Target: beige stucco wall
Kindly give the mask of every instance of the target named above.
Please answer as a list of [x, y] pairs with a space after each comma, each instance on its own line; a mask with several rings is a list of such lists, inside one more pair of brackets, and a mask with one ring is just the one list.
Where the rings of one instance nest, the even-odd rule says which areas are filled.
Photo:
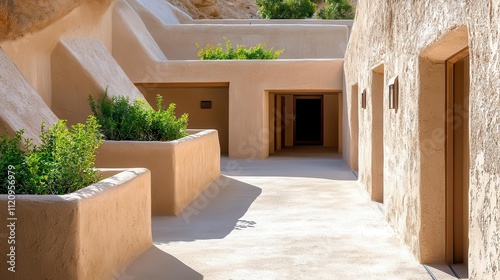
[[[140, 85], [137, 86], [151, 105], [156, 108], [156, 95], [159, 94], [163, 97], [164, 105], [166, 106], [171, 103], [176, 103], [176, 114], [179, 116], [185, 113], [189, 114], [188, 128], [201, 129], [213, 129], [217, 130], [222, 154], [228, 155], [229, 127], [229, 94], [228, 85], [213, 85], [193, 84], [162, 84]], [[200, 109], [200, 101], [212, 101], [212, 109]]]
[[7, 39], [14, 39], [26, 35], [27, 33], [36, 31], [42, 29], [68, 13], [82, 3], [98, 3], [101, 5], [105, 5], [109, 4], [110, 0], [69, 0], [47, 1], [25, 0], [23, 1], [5, 1], [0, 4], [0, 40]]
[[[133, 13], [132, 7], [125, 2], [121, 2], [120, 6], [121, 12], [114, 15], [113, 24], [122, 28], [128, 28], [134, 32], [116, 34], [113, 38], [113, 56], [131, 80], [136, 83], [229, 83], [229, 156], [237, 158], [255, 158], [262, 159], [267, 157], [269, 153], [269, 138], [267, 134], [269, 130], [268, 97], [267, 92], [282, 90], [310, 91], [341, 90], [343, 85], [342, 72], [342, 59], [314, 59], [263, 61], [199, 61], [195, 60], [181, 61], [162, 60], [152, 55], [157, 52], [158, 44], [150, 37], [139, 36], [140, 32], [144, 32], [144, 25], [133, 25], [129, 23], [140, 20], [138, 15]], [[161, 20], [146, 9], [139, 10], [143, 19], [154, 23], [160, 31], [170, 26], [163, 24]], [[140, 62], [132, 59], [123, 48], [145, 59]], [[142, 7], [134, 0], [130, 0], [135, 8]], [[342, 41], [347, 32], [347, 28], [338, 40]], [[125, 19], [125, 15], [129, 16], [132, 20]], [[154, 38], [159, 41], [163, 38]], [[194, 30], [199, 27], [193, 26]]]
[[[203, 48], [208, 44], [215, 46], [220, 43], [225, 48], [224, 36], [231, 41], [235, 49], [237, 45], [253, 46], [264, 42], [267, 48], [281, 49], [285, 50], [279, 58], [285, 59], [324, 58], [342, 58], [348, 41], [348, 30], [346, 26], [319, 25], [281, 25], [275, 24], [247, 25], [235, 24], [213, 25], [206, 24], [186, 25], [170, 25], [158, 27], [145, 22], [149, 30], [169, 60], [181, 60], [198, 59], [198, 45]], [[173, 40], [180, 37], [184, 40]]]
[[51, 125], [57, 122], [57, 118], [47, 106], [42, 99], [25, 78], [9, 57], [0, 49], [0, 102], [1, 106], [0, 115], [0, 131], [5, 130], [12, 132], [24, 129], [24, 138], [33, 138], [35, 143], [39, 142], [39, 137], [42, 123], [46, 123], [47, 125]]
[[194, 199], [214, 180], [220, 176], [220, 150], [217, 132], [213, 130], [188, 130], [193, 134], [175, 141], [165, 142], [107, 141], [97, 150], [96, 166], [109, 168], [118, 167], [145, 167], [151, 170], [151, 185], [152, 201], [150, 210], [153, 215], [176, 215], [181, 211]]
[[[175, 60], [198, 59], [196, 43], [203, 47], [208, 44], [215, 45], [220, 44], [225, 45], [223, 37], [228, 38], [233, 44], [233, 48], [237, 45], [246, 45], [250, 46], [262, 43], [267, 43], [267, 47], [272, 47], [276, 49], [286, 49], [280, 57], [284, 59], [325, 58], [343, 58], [348, 40], [349, 30], [348, 25], [335, 25], [330, 22], [314, 22], [315, 24], [295, 22], [296, 24], [275, 23], [269, 24], [265, 21], [261, 21], [237, 23], [233, 21], [228, 21], [223, 24], [219, 22], [211, 25], [206, 22], [202, 24], [173, 24], [169, 18], [174, 16], [173, 12], [169, 15], [164, 11], [169, 9], [166, 4], [156, 3], [162, 0], [145, 1], [141, 0], [127, 0], [137, 12], [142, 19], [151, 34], [169, 60]], [[182, 40], [176, 39], [182, 37]]]
[[275, 140], [277, 128], [275, 122], [280, 118], [276, 116], [277, 111], [276, 108], [276, 95], [271, 93], [268, 93], [268, 97], [269, 99], [268, 103], [269, 107], [268, 106], [269, 124], [269, 129], [270, 127], [268, 138], [269, 136], [269, 153], [270, 155], [275, 153], [275, 149], [276, 145]]
[[323, 97], [323, 107], [324, 121], [323, 125], [324, 141], [324, 146], [329, 147], [333, 147], [338, 148], [339, 142], [339, 135], [341, 135], [341, 131], [339, 129], [339, 109], [338, 94], [325, 94]]
[[286, 120], [285, 125], [285, 147], [292, 147], [293, 145], [293, 127], [294, 129], [293, 121], [294, 115], [293, 102], [293, 96], [291, 95], [286, 95], [285, 98], [285, 116]]
[[257, 61], [174, 61], [154, 63], [153, 66], [143, 66], [154, 70], [155, 75], [147, 75], [135, 65], [128, 65], [125, 60], [117, 59], [131, 80], [136, 83], [148, 83], [183, 82], [187, 83], [206, 82], [229, 82], [229, 156], [237, 158], [258, 158], [262, 159], [268, 156], [269, 145], [267, 133], [269, 129], [268, 114], [268, 100], [265, 92], [269, 91], [286, 89], [309, 90], [342, 90], [342, 60], [293, 60]]
[[2, 50], [2, 115], [2, 123], [11, 131], [25, 128], [25, 137], [33, 138], [37, 143], [42, 121], [48, 124], [54, 123], [57, 119], [56, 115], [50, 110], [52, 98], [52, 85], [51, 54], [61, 38], [75, 36], [98, 38], [107, 48], [111, 49], [111, 14], [109, 9], [111, 1], [103, 0], [89, 0], [83, 1], [61, 0], [59, 1], [13, 1], [0, 4], [0, 22], [5, 23], [0, 25], [0, 46]]
[[469, 222], [469, 238], [470, 246], [469, 261], [472, 265], [471, 277], [478, 278], [500, 278], [500, 214], [498, 210], [500, 193], [500, 171], [500, 162], [497, 155], [500, 154], [500, 136], [499, 132], [500, 118], [498, 107], [500, 103], [500, 81], [497, 76], [500, 71], [500, 64], [498, 46], [499, 39], [498, 27], [500, 23], [500, 0], [475, 2], [468, 0], [466, 4], [468, 13], [469, 39], [471, 58], [470, 63], [471, 75], [470, 86], [470, 163]]
[[356, 82], [344, 87], [343, 96], [344, 96], [343, 100], [342, 121], [343, 126], [342, 142], [345, 143], [342, 147], [342, 153], [347, 165], [354, 171], [358, 170], [359, 153], [358, 149], [359, 145], [359, 113], [361, 105], [360, 100], [357, 96], [361, 96], [358, 83]]
[[[5, 39], [0, 42], [0, 46], [21, 71], [27, 80], [40, 95], [47, 105], [51, 107], [52, 82], [51, 59], [52, 53], [62, 38], [90, 38], [99, 40], [107, 49], [111, 50], [111, 29], [112, 11], [110, 1], [104, 0], [89, 0], [81, 1], [69, 0], [47, 1], [14, 1], [15, 5], [22, 3], [34, 11], [47, 11], [47, 13], [41, 13], [41, 17], [33, 16], [34, 12], [30, 12], [28, 17], [18, 17], [26, 19], [26, 23], [33, 21], [36, 26], [45, 26], [44, 22], [51, 24], [40, 30], [30, 28], [31, 33], [23, 33], [23, 36], [13, 39]], [[64, 7], [71, 7], [71, 11], [62, 16], [56, 16], [65, 9]]]
[[[59, 118], [66, 118], [72, 123], [84, 120], [89, 113], [87, 99], [88, 94], [99, 94], [106, 86], [110, 86], [110, 93], [130, 95], [132, 99], [143, 96], [131, 84], [120, 69], [120, 66], [133, 83], [184, 82], [196, 83], [201, 82], [229, 83], [229, 155], [233, 157], [248, 158], [264, 158], [268, 156], [269, 142], [265, 135], [269, 130], [267, 91], [287, 89], [302, 90], [342, 90], [342, 59], [259, 61], [167, 61], [157, 44], [149, 34], [139, 17], [124, 0], [116, 0], [110, 5], [105, 1], [83, 1], [63, 16], [51, 18], [51, 24], [40, 30], [25, 35], [14, 40], [3, 40], [1, 47], [45, 102], [56, 114]], [[347, 29], [337, 34], [341, 52], [345, 47], [347, 36]], [[303, 40], [305, 54], [311, 43]], [[310, 27], [319, 29], [320, 25], [304, 25], [305, 31]], [[114, 57], [108, 56], [111, 49]]]
[[101, 98], [108, 88], [108, 96], [125, 96], [132, 100], [144, 97], [126, 75], [102, 43], [98, 39], [75, 38], [66, 38], [61, 40], [54, 50], [51, 57], [52, 85], [51, 108], [58, 117], [62, 119], [67, 119], [69, 124], [77, 123], [78, 122], [83, 123], [88, 115], [92, 114], [88, 101], [89, 95], [93, 96], [94, 100]]
[[[1, 256], [0, 269], [0, 279], [108, 279], [120, 273], [123, 266], [140, 255], [152, 245], [150, 206], [151, 201], [150, 182], [150, 172], [145, 169], [128, 169], [88, 187], [67, 195], [16, 195], [15, 200], [15, 239], [16, 273], [8, 271], [7, 255], [10, 251], [10, 245], [5, 242], [0, 243]], [[7, 195], [0, 195], [0, 217], [7, 217]], [[12, 232], [4, 225], [0, 230], [0, 234], [7, 236]]]
[[[445, 253], [445, 214], [444, 173], [445, 169], [444, 124], [444, 60], [468, 45], [470, 50], [470, 135], [469, 248], [469, 271], [471, 279], [493, 279], [499, 276], [498, 270], [500, 253], [497, 236], [500, 229], [500, 215], [497, 209], [499, 193], [495, 186], [500, 185], [500, 179], [497, 175], [500, 165], [497, 155], [499, 150], [497, 129], [500, 117], [496, 108], [499, 101], [499, 81], [497, 77], [500, 70], [498, 47], [499, 1], [451, 1], [399, 2], [379, 0], [359, 2], [356, 17], [345, 61], [345, 71], [347, 90], [347, 107], [351, 106], [352, 85], [359, 83], [359, 92], [370, 87], [371, 68], [384, 62], [384, 83], [394, 76], [399, 75], [399, 102], [397, 111], [387, 109], [387, 86], [384, 95], [384, 206], [386, 218], [421, 262], [443, 262]], [[360, 148], [360, 159], [371, 153], [370, 145]], [[359, 131], [368, 130], [368, 119], [363, 119]]]
[[[384, 69], [382, 63], [371, 69], [368, 86], [360, 91], [358, 98], [359, 120], [359, 126], [360, 128], [358, 137], [359, 156], [358, 161], [359, 181], [366, 189], [372, 200], [379, 202], [383, 202], [383, 171], [384, 167], [383, 134], [383, 114], [384, 106], [388, 105], [383, 102], [384, 96]], [[366, 108], [362, 108], [362, 94], [364, 90], [366, 93]]]
[[[23, 36], [15, 39], [7, 38], [0, 43], [1, 47], [18, 68], [24, 77], [58, 118], [67, 119], [69, 124], [83, 122], [91, 112], [87, 100], [89, 95], [99, 98], [103, 95], [105, 88], [109, 87], [109, 96], [120, 95], [128, 96], [132, 99], [144, 97], [130, 81], [123, 71], [110, 54], [112, 47], [112, 21], [115, 1], [88, 1], [75, 3], [69, 5], [69, 1], [60, 1], [49, 4], [42, 4], [38, 11], [43, 11], [47, 8], [58, 10], [71, 5], [71, 11], [65, 12], [64, 15], [54, 14], [46, 14], [45, 20], [51, 23], [45, 26], [40, 18], [40, 24], [33, 22], [34, 27], [29, 29], [30, 33], [23, 32]], [[37, 104], [34, 111], [44, 111], [43, 106]], [[35, 26], [44, 26], [41, 30]]]

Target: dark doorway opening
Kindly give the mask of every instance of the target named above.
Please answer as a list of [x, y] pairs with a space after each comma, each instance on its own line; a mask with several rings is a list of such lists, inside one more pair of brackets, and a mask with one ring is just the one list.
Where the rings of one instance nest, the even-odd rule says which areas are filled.
[[294, 96], [294, 145], [323, 145], [323, 96]]
[[[447, 161], [446, 165], [447, 199], [447, 261], [451, 266], [455, 270], [461, 275], [466, 275], [468, 259], [468, 232], [469, 228], [468, 221], [469, 207], [468, 209], [469, 173], [469, 125], [469, 74], [470, 70], [469, 65], [469, 56], [468, 49], [466, 49], [447, 60], [447, 84], [446, 139], [446, 151]], [[460, 274], [461, 269], [466, 272]]]
[[281, 106], [280, 110], [281, 114], [280, 119], [281, 122], [280, 127], [280, 131], [281, 147], [285, 147], [286, 131], [285, 132], [286, 126], [286, 100], [284, 96], [281, 96]]

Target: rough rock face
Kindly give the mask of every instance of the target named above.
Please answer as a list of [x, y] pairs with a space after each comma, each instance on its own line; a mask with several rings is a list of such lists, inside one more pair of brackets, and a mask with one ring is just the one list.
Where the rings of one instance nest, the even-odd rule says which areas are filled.
[[254, 0], [169, 0], [167, 1], [189, 14], [193, 19], [215, 19], [219, 18], [228, 19], [241, 19], [258, 18], [257, 12], [258, 8], [255, 4]]
[[112, 0], [9, 0], [0, 0], [0, 40], [17, 38], [23, 34], [40, 29], [63, 16], [82, 3], [87, 2], [94, 2], [105, 5], [109, 4]]
[[[371, 144], [368, 137], [362, 136], [372, 133], [371, 97], [374, 66], [383, 64], [384, 70], [384, 129], [384, 206], [387, 219], [421, 262], [444, 262], [445, 248], [445, 186], [445, 143], [440, 132], [444, 131], [445, 79], [445, 60], [468, 45], [470, 56], [470, 84], [469, 135], [470, 163], [468, 200], [469, 204], [469, 279], [498, 279], [500, 266], [500, 168], [500, 114], [498, 108], [500, 101], [500, 49], [499, 44], [500, 0], [470, 0], [451, 1], [441, 0], [411, 1], [378, 0], [374, 1], [358, 1], [356, 18], [345, 59], [347, 113], [355, 105], [351, 102], [357, 95], [351, 91], [357, 83], [359, 98], [363, 89], [367, 89], [368, 109], [359, 111], [360, 148], [360, 159], [370, 160]], [[387, 86], [389, 78], [399, 76], [399, 99], [398, 110], [387, 110]], [[367, 187], [370, 176], [361, 175], [370, 171], [360, 162], [360, 182]]]

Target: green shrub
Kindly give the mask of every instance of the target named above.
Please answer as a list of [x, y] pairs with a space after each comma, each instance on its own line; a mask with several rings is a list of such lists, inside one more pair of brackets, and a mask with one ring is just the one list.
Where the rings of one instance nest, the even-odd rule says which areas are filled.
[[260, 7], [259, 10], [259, 14], [261, 18], [270, 19], [298, 19], [311, 18], [314, 14], [316, 10], [316, 5], [310, 0], [255, 0], [256, 5]]
[[15, 194], [56, 194], [60, 195], [70, 193], [97, 182], [101, 178], [94, 167], [96, 149], [101, 145], [104, 136], [100, 133], [97, 120], [90, 115], [85, 124], [77, 124], [68, 129], [65, 121], [61, 120], [48, 129], [43, 125], [40, 137], [42, 144], [33, 146], [32, 139], [22, 139], [23, 130], [17, 132], [12, 136], [6, 133], [0, 135], [0, 193], [7, 194], [10, 187], [15, 186]]
[[225, 51], [220, 44], [213, 46], [209, 44], [202, 48], [197, 44], [198, 49], [199, 47], [198, 55], [201, 60], [236, 60], [259, 59], [277, 59], [282, 54], [283, 50], [276, 50], [275, 52], [273, 48], [265, 49], [265, 44], [259, 44], [255, 46], [249, 47], [242, 45], [238, 45], [235, 51], [230, 40], [225, 37], [224, 38], [226, 49]]
[[354, 19], [355, 12], [351, 4], [345, 0], [326, 0], [326, 4], [324, 8], [323, 8], [317, 13], [317, 17], [321, 19]]
[[101, 126], [101, 130], [107, 140], [122, 140], [145, 141], [169, 141], [178, 139], [188, 135], [186, 131], [188, 119], [188, 114], [183, 114], [179, 119], [175, 115], [175, 104], [170, 104], [168, 108], [164, 108], [162, 96], [157, 95], [156, 100], [157, 110], [155, 110], [143, 99], [137, 99], [130, 103], [129, 97], [119, 96], [115, 96], [109, 99], [106, 90], [104, 97], [96, 101], [89, 95], [89, 101], [91, 109]]

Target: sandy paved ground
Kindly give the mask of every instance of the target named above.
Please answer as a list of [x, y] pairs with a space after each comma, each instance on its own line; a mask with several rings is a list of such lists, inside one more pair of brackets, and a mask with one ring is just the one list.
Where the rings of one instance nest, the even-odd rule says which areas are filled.
[[[185, 211], [177, 217], [157, 217], [153, 219], [153, 237], [155, 245], [123, 272], [120, 279], [373, 279], [433, 279], [424, 267], [415, 260], [395, 236], [394, 232], [383, 219], [380, 206], [369, 201], [366, 192], [357, 185], [356, 178], [341, 159], [333, 154], [311, 157], [316, 155], [305, 150], [297, 157], [287, 153], [262, 161], [231, 161], [224, 158], [222, 164], [224, 176], [209, 188]], [[437, 269], [430, 268], [439, 279], [454, 279]]]

